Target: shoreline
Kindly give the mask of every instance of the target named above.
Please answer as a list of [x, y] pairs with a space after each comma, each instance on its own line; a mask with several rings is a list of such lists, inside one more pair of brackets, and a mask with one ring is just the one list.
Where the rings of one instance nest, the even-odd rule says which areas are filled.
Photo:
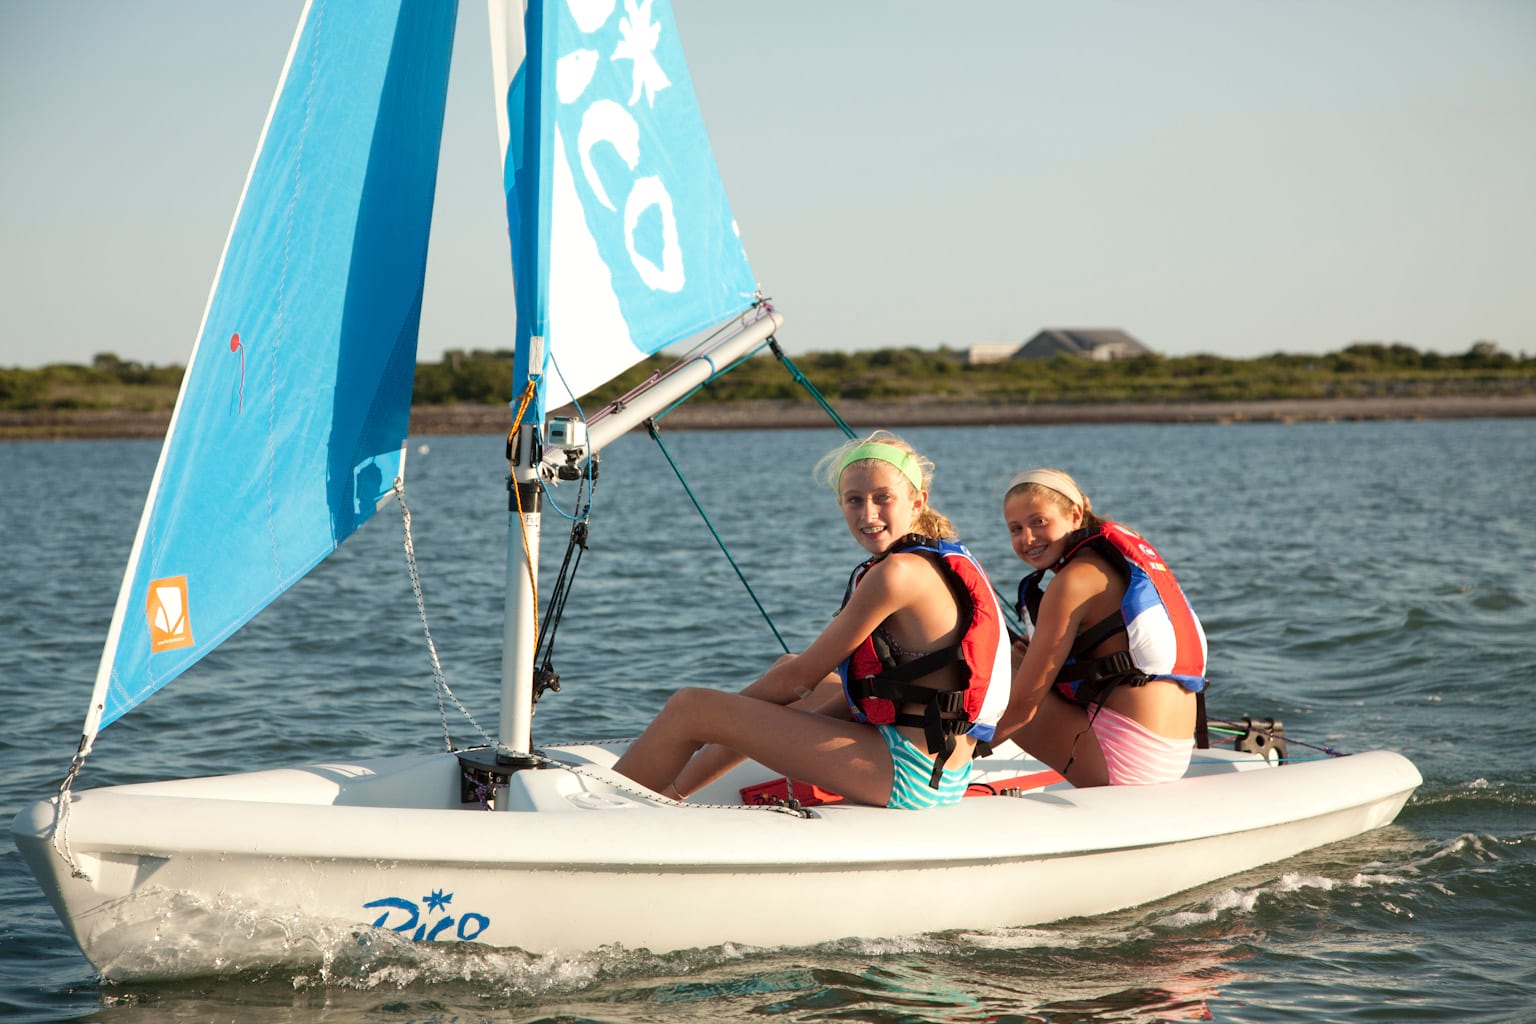
[[[1536, 417], [1536, 394], [1126, 403], [1062, 403], [970, 405], [934, 400], [884, 401], [842, 401], [833, 406], [853, 428], [866, 430], [878, 427], [1044, 425], [1144, 423], [1275, 423]], [[0, 412], [0, 440], [162, 439], [170, 418], [170, 411], [53, 410], [42, 412]], [[814, 402], [759, 401], [698, 404], [674, 409], [663, 422], [673, 430], [754, 429], [815, 429], [832, 425], [828, 415]], [[411, 435], [503, 434], [510, 424], [510, 409], [500, 405], [424, 405], [411, 410]]]

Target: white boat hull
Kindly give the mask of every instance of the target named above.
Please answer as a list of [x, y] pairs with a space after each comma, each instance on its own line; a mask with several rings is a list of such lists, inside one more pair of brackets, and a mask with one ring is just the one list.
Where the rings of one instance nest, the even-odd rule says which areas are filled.
[[[1061, 783], [1014, 797], [971, 797], [952, 807], [913, 813], [839, 804], [818, 807], [810, 818], [740, 805], [739, 788], [769, 777], [750, 763], [695, 798], [721, 804], [678, 807], [608, 772], [616, 748], [574, 745], [545, 751], [579, 768], [517, 772], [505, 814], [459, 804], [459, 764], [451, 754], [423, 755], [83, 791], [75, 795], [64, 838], [86, 878], [75, 877], [53, 840], [56, 801], [40, 801], [19, 813], [12, 828], [16, 843], [85, 956], [111, 979], [183, 976], [318, 959], [335, 938], [469, 941], [539, 953], [576, 952], [613, 944], [662, 951], [734, 942], [763, 946], [799, 945], [847, 937], [1025, 925], [1128, 908], [1390, 823], [1421, 780], [1410, 761], [1385, 751], [1277, 767], [1250, 756], [1214, 753], [1178, 784], [1078, 790]], [[1002, 780], [1042, 769], [1036, 761], [998, 756], [979, 763], [981, 779]]]

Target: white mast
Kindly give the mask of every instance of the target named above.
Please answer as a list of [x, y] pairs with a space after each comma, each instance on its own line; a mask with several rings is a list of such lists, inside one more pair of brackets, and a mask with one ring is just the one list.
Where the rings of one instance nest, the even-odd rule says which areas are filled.
[[533, 424], [523, 424], [510, 442], [514, 448], [508, 485], [509, 513], [506, 589], [499, 730], [500, 754], [512, 754], [511, 763], [516, 763], [532, 753], [531, 722], [533, 712], [532, 672], [537, 636], [538, 609], [535, 594], [540, 544], [542, 493], [540, 484], [536, 432]]
[[782, 316], [768, 310], [704, 354], [699, 354], [620, 407], [611, 407], [593, 418], [583, 443], [542, 450], [533, 424], [520, 424], [510, 443], [509, 517], [499, 739], [496, 761], [510, 768], [532, 764], [533, 668], [539, 611], [535, 596], [541, 527], [542, 479], [556, 478], [558, 468], [579, 466], [605, 446], [714, 377], [718, 370], [755, 349], [783, 325]]

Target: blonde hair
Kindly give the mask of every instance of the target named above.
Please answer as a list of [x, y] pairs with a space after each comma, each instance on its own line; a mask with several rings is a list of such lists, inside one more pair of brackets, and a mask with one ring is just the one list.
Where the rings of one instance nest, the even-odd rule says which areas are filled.
[[[877, 462], [894, 466], [915, 494], [930, 491], [935, 465], [915, 450], [911, 445], [888, 431], [877, 430], [864, 438], [852, 438], [820, 458], [813, 473], [838, 494], [842, 472], [850, 466]], [[914, 532], [936, 539], [957, 539], [958, 535], [950, 521], [925, 501], [914, 525]], [[860, 458], [857, 450], [867, 445], [896, 449], [906, 457], [898, 463], [878, 454]], [[921, 481], [920, 485], [913, 482], [913, 475]]]
[[1004, 503], [1015, 495], [1026, 494], [1049, 501], [1066, 512], [1070, 512], [1074, 507], [1082, 509], [1082, 527], [1093, 528], [1101, 525], [1107, 521], [1093, 512], [1090, 499], [1070, 476], [1061, 470], [1049, 468], [1041, 468], [1017, 474], [1009, 483], [1003, 496]]

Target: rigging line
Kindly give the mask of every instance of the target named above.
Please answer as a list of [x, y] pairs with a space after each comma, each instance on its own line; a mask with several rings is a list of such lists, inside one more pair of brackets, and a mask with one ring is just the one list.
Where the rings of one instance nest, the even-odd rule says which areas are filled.
[[669, 463], [675, 474], [733, 569], [776, 638], [786, 653], [790, 653], [790, 649], [722, 539], [663, 442], [653, 419], [644, 421], [648, 431]]
[[[1331, 757], [1341, 757], [1348, 756], [1345, 752], [1332, 747], [1308, 742], [1289, 735], [1284, 735], [1284, 740], [1288, 745], [1301, 746], [1317, 751]], [[1235, 737], [1245, 735], [1251, 730], [1243, 728], [1241, 723], [1222, 721], [1218, 722], [1214, 721], [1210, 723], [1213, 732], [1219, 732], [1225, 735], [1229, 733]], [[1274, 738], [1276, 734], [1266, 729], [1263, 734], [1270, 738]], [[1254, 726], [1261, 726], [1261, 722], [1254, 722]], [[1219, 725], [1228, 728], [1214, 728]], [[1287, 760], [1298, 760], [1295, 758], [1287, 758]]]
[[[653, 417], [659, 420], [689, 400], [706, 386], [753, 358], [764, 347], [772, 342], [772, 338], [768, 338], [721, 369], [714, 363], [713, 352], [716, 342], [738, 323], [744, 329], [760, 321], [763, 317], [772, 313], [773, 307], [765, 300], [759, 300], [740, 316], [724, 324], [682, 356], [664, 373], [658, 373], [617, 401], [623, 402], [640, 393], [644, 388], [659, 383], [693, 362], [701, 359], [709, 363], [711, 370], [709, 377], [691, 389]], [[748, 318], [755, 311], [758, 315]]]
[[450, 752], [455, 751], [447, 721], [444, 694], [469, 722], [487, 745], [493, 743], [471, 713], [456, 696], [447, 683], [429, 626], [411, 527], [412, 515], [405, 500], [403, 480], [396, 478], [393, 491], [402, 513], [403, 541], [409, 575], [425, 637], [433, 674], [434, 686], [446, 748]]
[[[627, 403], [640, 394], [700, 359], [710, 364], [711, 372], [708, 378], [688, 391], [654, 416], [658, 420], [663, 418], [691, 398], [706, 386], [755, 356], [771, 339], [766, 340], [722, 369], [715, 365], [712, 354], [717, 341], [737, 324], [745, 328], [761, 320], [764, 315], [772, 312], [772, 306], [765, 301], [759, 301], [739, 316], [721, 326], [682, 355], [664, 372], [659, 370], [625, 394], [614, 400], [595, 415], [599, 418]], [[755, 312], [759, 314], [749, 319], [749, 315]]]
[[[594, 420], [599, 420], [611, 413], [626, 406], [641, 394], [661, 383], [695, 361], [702, 358], [714, 366], [711, 354], [718, 341], [737, 321], [748, 327], [744, 313], [741, 318], [735, 319], [721, 326], [676, 357], [666, 370], [656, 369], [626, 392], [608, 401], [594, 416]], [[748, 353], [724, 371], [712, 369], [710, 378], [690, 390], [657, 415], [659, 419], [687, 400], [701, 388], [720, 375], [749, 358], [752, 353]], [[650, 354], [652, 359], [660, 358], [660, 352]]]
[[[595, 480], [592, 470], [592, 459], [590, 456], [583, 465], [582, 476], [590, 490], [586, 505], [579, 515], [568, 513], [555, 501], [553, 492], [541, 472], [537, 477], [541, 490], [557, 513], [574, 524], [584, 522], [589, 518], [591, 504], [595, 493]], [[553, 351], [547, 354], [547, 361], [554, 371], [567, 393], [571, 394], [572, 390], [564, 377]], [[577, 417], [585, 427], [588, 423], [588, 418], [578, 399], [573, 395], [571, 402], [576, 411]], [[578, 500], [576, 504], [580, 505], [580, 492], [578, 492]]]
[[656, 414], [655, 419], [663, 418], [692, 398], [696, 394], [709, 384], [722, 377], [749, 360], [764, 346], [760, 345], [752, 351], [744, 354], [723, 369], [716, 368], [711, 357], [707, 355], [694, 357], [695, 359], [702, 358], [709, 362], [712, 368], [711, 376], [680, 397], [665, 409]]
[[[530, 586], [533, 608], [538, 609], [538, 591], [533, 557], [527, 531], [525, 515], [522, 505], [520, 489], [517, 484], [515, 466], [509, 463], [509, 488], [513, 495], [518, 514], [519, 530], [525, 553], [524, 563]], [[530, 377], [521, 398], [508, 434], [507, 449], [510, 456], [517, 452], [517, 434], [527, 410], [535, 395], [537, 387], [537, 379]], [[538, 623], [536, 613], [533, 625], [537, 644]], [[533, 467], [537, 478], [537, 467]]]
[[[1282, 768], [1287, 765], [1303, 763], [1328, 761], [1334, 758], [1348, 756], [1340, 752], [1334, 751], [1327, 751], [1317, 756], [1309, 756], [1305, 757], [1291, 756], [1286, 757], [1283, 764], [1276, 764], [1275, 767]], [[1192, 757], [1190, 764], [1231, 766], [1234, 762], [1228, 759], [1214, 758]], [[1252, 755], [1260, 761], [1267, 760], [1261, 754]]]
[[991, 583], [989, 578], [989, 583], [994, 594], [999, 600], [1000, 607], [1014, 627], [1007, 630], [1011, 644], [1015, 638], [1025, 639], [1021, 631], [1023, 625], [1022, 614], [1018, 609], [996, 585]]
[[[565, 511], [555, 499], [554, 492], [544, 478], [544, 473], [539, 473], [538, 482], [542, 493], [554, 509], [561, 517], [574, 525], [578, 525], [585, 522], [589, 519], [592, 499], [589, 495], [579, 513]], [[582, 480], [592, 482], [590, 457], [583, 469]], [[595, 483], [592, 483], [592, 494], [595, 495]], [[581, 505], [580, 495], [576, 504]]]
[[775, 336], [771, 336], [766, 340], [769, 348], [795, 381], [800, 384], [823, 409], [848, 438], [852, 439], [857, 435], [849, 424], [840, 416], [816, 387], [782, 350]]
[[565, 555], [548, 598], [548, 603], [535, 652], [537, 662], [542, 651], [541, 667], [552, 671], [552, 654], [555, 637], [581, 558], [587, 547], [588, 528], [586, 519], [591, 500], [589, 496], [581, 521], [574, 521]]
[[88, 881], [93, 881], [75, 859], [68, 837], [68, 828], [73, 798], [72, 790], [73, 784], [88, 755], [88, 737], [83, 735], [66, 776], [61, 785], [57, 800], [57, 814], [51, 844], [70, 867], [72, 877]]
[[[858, 435], [833, 407], [814, 384], [783, 351], [775, 336], [770, 336], [767, 340], [767, 345], [794, 380], [802, 386], [830, 417], [847, 438], [852, 439]], [[1016, 627], [1022, 626], [1020, 615], [997, 586], [992, 583], [992, 588], [999, 601], [1004, 613]]]
[[578, 515], [566, 512], [553, 498], [553, 493], [541, 477], [540, 482], [540, 489], [548, 500], [551, 507], [563, 518], [569, 522], [578, 525], [586, 520], [591, 504]]

